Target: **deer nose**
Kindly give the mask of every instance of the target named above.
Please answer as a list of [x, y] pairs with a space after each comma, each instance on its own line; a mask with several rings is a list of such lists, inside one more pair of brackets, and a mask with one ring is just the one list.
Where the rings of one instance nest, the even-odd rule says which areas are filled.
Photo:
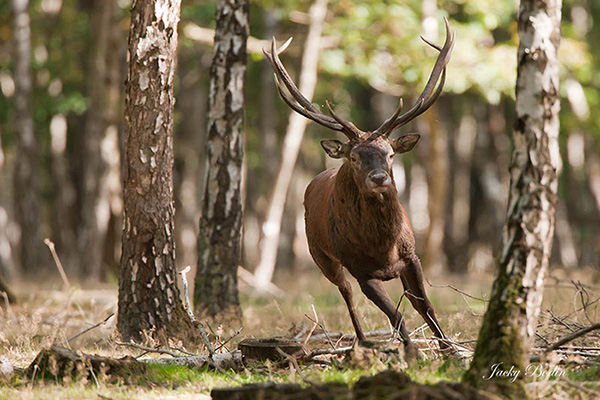
[[370, 173], [368, 177], [368, 179], [372, 184], [374, 186], [386, 186], [390, 184], [391, 183], [391, 179], [388, 173], [387, 173], [383, 171], [375, 171], [371, 173]]

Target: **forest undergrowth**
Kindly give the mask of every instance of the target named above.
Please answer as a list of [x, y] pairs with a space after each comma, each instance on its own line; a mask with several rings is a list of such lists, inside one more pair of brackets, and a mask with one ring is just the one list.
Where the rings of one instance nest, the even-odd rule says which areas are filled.
[[[413, 340], [419, 347], [422, 360], [408, 367], [402, 356], [401, 346], [395, 338], [385, 317], [356, 288], [355, 303], [362, 324], [378, 350], [352, 348], [353, 332], [345, 305], [336, 290], [318, 274], [306, 273], [300, 278], [288, 279], [280, 276], [281, 287], [287, 295], [281, 298], [259, 296], [249, 287], [242, 287], [243, 321], [229, 327], [200, 320], [215, 353], [226, 353], [236, 349], [244, 338], [293, 338], [305, 344], [303, 355], [295, 357], [284, 354], [280, 360], [255, 361], [236, 371], [210, 367], [192, 368], [184, 366], [149, 364], [143, 374], [121, 377], [110, 374], [84, 374], [51, 379], [29, 376], [24, 372], [41, 350], [56, 345], [72, 349], [84, 354], [95, 354], [118, 359], [128, 355], [139, 360], [208, 353], [208, 343], [200, 343], [194, 349], [175, 342], [160, 346], [149, 337], [142, 343], [122, 343], [115, 332], [117, 292], [113, 285], [63, 288], [58, 284], [41, 288], [23, 284], [15, 289], [19, 301], [15, 304], [2, 303], [0, 314], [0, 369], [13, 367], [16, 373], [9, 377], [0, 378], [0, 399], [56, 399], [79, 398], [102, 399], [209, 399], [211, 389], [263, 382], [292, 383], [307, 387], [328, 382], [341, 382], [352, 387], [360, 379], [391, 369], [405, 372], [415, 383], [430, 384], [446, 381], [459, 381], [472, 354], [492, 279], [491, 275], [431, 277], [427, 290], [443, 327], [459, 351], [460, 357], [443, 358], [428, 328], [402, 295], [400, 283], [388, 283], [388, 289], [403, 312]], [[559, 340], [597, 323], [599, 319], [600, 285], [588, 283], [594, 271], [581, 272], [575, 277], [556, 269], [547, 280], [546, 294], [538, 327], [534, 353], [525, 374], [532, 398], [600, 398], [600, 330], [595, 330], [567, 342], [554, 351], [545, 353], [545, 349]]]

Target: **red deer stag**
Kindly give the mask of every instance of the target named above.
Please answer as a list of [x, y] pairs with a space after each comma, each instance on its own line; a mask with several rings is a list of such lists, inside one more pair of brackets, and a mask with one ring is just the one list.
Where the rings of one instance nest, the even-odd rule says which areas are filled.
[[[401, 115], [402, 99], [395, 113], [373, 132], [363, 132], [350, 122], [339, 117], [326, 102], [330, 116], [324, 114], [301, 94], [278, 57], [289, 45], [290, 39], [277, 50], [274, 38], [269, 52], [264, 51], [274, 70], [276, 86], [282, 98], [294, 111], [332, 130], [342, 132], [350, 140], [343, 142], [333, 139], [322, 140], [321, 145], [330, 157], [345, 160], [341, 166], [324, 171], [314, 178], [307, 188], [304, 201], [307, 239], [311, 255], [323, 274], [337, 286], [347, 305], [357, 338], [363, 343], [366, 339], [353, 306], [351, 286], [343, 273], [343, 266], [356, 278], [364, 294], [386, 314], [393, 326], [397, 328], [409, 357], [419, 356], [411, 341], [402, 316], [384, 288], [382, 282], [400, 277], [407, 297], [438, 339], [442, 349], [453, 351], [446, 341], [424, 288], [422, 267], [415, 251], [415, 239], [409, 220], [399, 201], [392, 173], [393, 155], [410, 151], [421, 137], [413, 132], [391, 140], [390, 134], [427, 110], [439, 97], [445, 81], [446, 68], [455, 41], [446, 19], [446, 40], [442, 48], [422, 38], [427, 44], [440, 51], [427, 84], [411, 109]], [[292, 97], [284, 92], [278, 79], [281, 79]]]

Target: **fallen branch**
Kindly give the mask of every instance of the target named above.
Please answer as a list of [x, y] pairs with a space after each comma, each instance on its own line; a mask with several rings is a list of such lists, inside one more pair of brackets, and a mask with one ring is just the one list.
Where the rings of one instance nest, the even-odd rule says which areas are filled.
[[154, 352], [154, 353], [165, 354], [171, 355], [171, 356], [176, 358], [181, 356], [181, 354], [176, 353], [170, 350], [159, 347], [150, 347], [141, 345], [131, 341], [128, 342], [115, 342], [116, 345], [130, 347], [145, 351], [144, 354]]
[[484, 302], [489, 302], [489, 300], [472, 295], [462, 290], [457, 288], [452, 285], [448, 284], [440, 285], [442, 284], [432, 284], [426, 277], [426, 280], [429, 286], [433, 287], [444, 288], [449, 288], [463, 295], [471, 298], [477, 300]]
[[192, 321], [193, 322], [197, 321], [196, 320], [191, 307], [189, 297], [188, 283], [187, 281], [186, 274], [191, 270], [191, 266], [190, 265], [189, 265], [182, 270], [179, 273], [181, 277], [184, 288], [184, 304], [186, 311]]
[[345, 347], [334, 349], [316, 349], [312, 351], [308, 354], [301, 358], [305, 362], [309, 362], [313, 360], [315, 356], [330, 355], [347, 355], [355, 347], [351, 346], [349, 347]]
[[106, 323], [110, 318], [114, 316], [114, 312], [102, 321], [89, 327], [82, 331], [68, 338], [67, 339], [67, 344], [79, 337], [92, 330], [102, 325], [106, 324]]
[[242, 361], [241, 351], [236, 350], [229, 353], [218, 353], [211, 355], [203, 355], [153, 359], [141, 360], [142, 361], [149, 364], [174, 365], [191, 367], [196, 368], [201, 368], [206, 366], [214, 368], [222, 372], [231, 369], [237, 371], [241, 371], [244, 367]]
[[201, 337], [208, 350], [210, 355], [214, 354], [215, 351], [210, 341], [202, 323], [197, 321], [193, 313], [189, 299], [189, 295], [188, 284], [186, 276], [187, 272], [189, 272], [191, 268], [189, 265], [178, 273], [182, 276], [181, 277], [184, 288], [184, 307], [194, 325], [200, 331]]
[[557, 349], [561, 346], [575, 339], [595, 330], [600, 329], [600, 323], [596, 323], [592, 325], [581, 329], [576, 331], [569, 335], [564, 337], [553, 344], [545, 348], [545, 352], [553, 351]]

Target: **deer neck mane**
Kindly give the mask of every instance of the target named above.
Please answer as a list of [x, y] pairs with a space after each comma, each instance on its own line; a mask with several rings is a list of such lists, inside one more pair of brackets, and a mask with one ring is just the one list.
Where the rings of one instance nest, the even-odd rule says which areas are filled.
[[397, 191], [394, 185], [386, 192], [375, 195], [362, 192], [355, 179], [351, 166], [346, 162], [340, 168], [337, 174], [332, 201], [332, 216], [335, 224], [347, 234], [356, 235], [357, 240], [367, 240], [382, 244], [395, 240], [401, 232], [404, 217], [404, 213], [397, 197]]

